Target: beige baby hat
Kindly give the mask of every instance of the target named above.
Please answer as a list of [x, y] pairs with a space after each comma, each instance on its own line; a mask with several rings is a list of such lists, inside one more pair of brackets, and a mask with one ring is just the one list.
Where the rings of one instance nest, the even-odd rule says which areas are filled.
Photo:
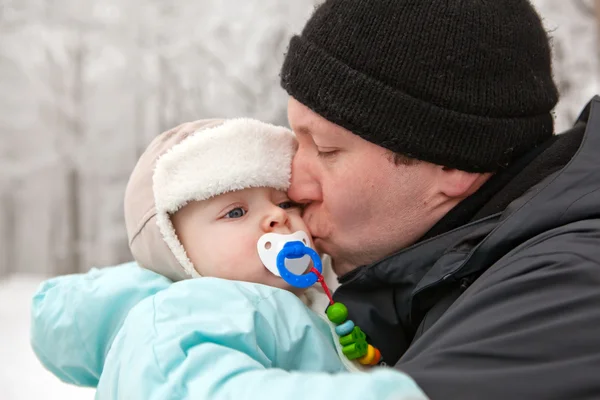
[[126, 188], [124, 204], [125, 219], [130, 249], [134, 258], [140, 266], [154, 271], [175, 281], [200, 276], [193, 266], [175, 232], [170, 216], [189, 202], [205, 200], [224, 193], [254, 187], [267, 187], [283, 190], [290, 188], [291, 162], [297, 148], [295, 136], [290, 130], [255, 120], [241, 118], [228, 120], [201, 120], [183, 124], [163, 133], [154, 139], [140, 158], [132, 173]]

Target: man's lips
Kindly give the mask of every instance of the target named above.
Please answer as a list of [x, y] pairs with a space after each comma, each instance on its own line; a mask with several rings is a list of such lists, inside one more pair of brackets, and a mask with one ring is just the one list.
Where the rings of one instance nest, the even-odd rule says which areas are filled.
[[[323, 226], [320, 226], [319, 221], [313, 209], [314, 205], [312, 204], [304, 208], [304, 212], [302, 217], [308, 229], [308, 233], [311, 235], [313, 242], [317, 248], [322, 247], [323, 241], [324, 243], [324, 238], [320, 236], [323, 232]], [[321, 246], [318, 245], [317, 242], [321, 242]]]
[[302, 217], [302, 218], [312, 236], [315, 237], [320, 237], [317, 235], [313, 234], [314, 228], [317, 226], [315, 226], [318, 222], [317, 218], [315, 218], [315, 214], [312, 210], [312, 208], [308, 208], [304, 210]]

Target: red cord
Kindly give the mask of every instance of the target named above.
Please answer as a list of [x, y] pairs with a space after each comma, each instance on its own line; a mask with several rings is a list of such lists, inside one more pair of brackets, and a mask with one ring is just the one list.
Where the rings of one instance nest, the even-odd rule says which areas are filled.
[[321, 285], [323, 288], [325, 293], [329, 299], [330, 305], [333, 305], [334, 303], [332, 296], [326, 283], [323, 276], [316, 268], [312, 267], [310, 271], [317, 275], [318, 281]]

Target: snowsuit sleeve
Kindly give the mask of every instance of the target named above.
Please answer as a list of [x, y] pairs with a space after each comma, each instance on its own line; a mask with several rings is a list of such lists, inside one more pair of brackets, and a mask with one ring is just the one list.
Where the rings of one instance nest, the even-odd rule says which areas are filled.
[[78, 385], [95, 387], [102, 372], [106, 356], [114, 338], [131, 308], [144, 299], [170, 286], [171, 281], [155, 273], [141, 268], [135, 263], [129, 263], [118, 266], [94, 269], [84, 274], [76, 274], [57, 277], [43, 282], [32, 299], [30, 340], [33, 350], [40, 361], [47, 369], [64, 382]]

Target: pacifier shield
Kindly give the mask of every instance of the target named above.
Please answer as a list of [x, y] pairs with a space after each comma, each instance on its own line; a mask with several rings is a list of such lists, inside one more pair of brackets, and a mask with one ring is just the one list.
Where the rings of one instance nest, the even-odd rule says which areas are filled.
[[[301, 242], [306, 246], [310, 247], [310, 240], [308, 234], [303, 231], [299, 231], [289, 234], [267, 233], [260, 237], [257, 243], [257, 248], [260, 259], [266, 268], [275, 275], [281, 277], [277, 265], [277, 256], [288, 242]], [[301, 275], [306, 272], [310, 264], [311, 258], [308, 254], [302, 257], [295, 259], [285, 259], [285, 266], [292, 274]]]

